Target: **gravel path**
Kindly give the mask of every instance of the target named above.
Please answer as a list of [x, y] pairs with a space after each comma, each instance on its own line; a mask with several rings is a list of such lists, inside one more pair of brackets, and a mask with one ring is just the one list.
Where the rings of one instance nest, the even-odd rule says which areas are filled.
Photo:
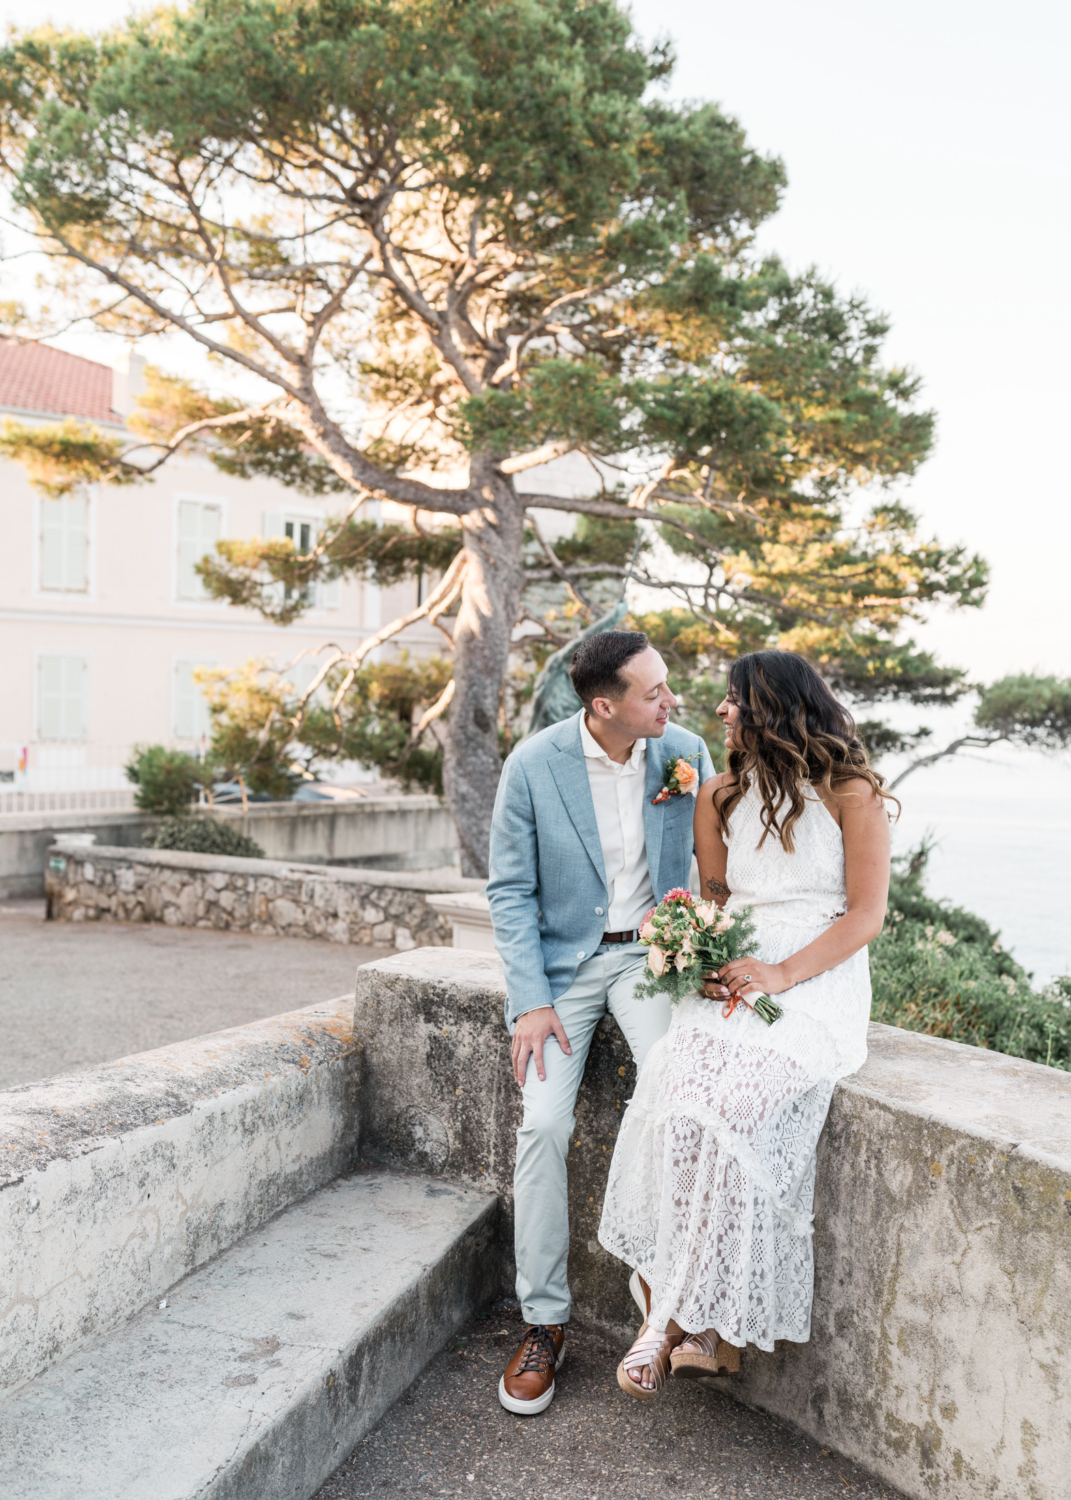
[[462, 1496], [474, 1500], [641, 1500], [672, 1495], [675, 1500], [760, 1500], [903, 1500], [899, 1493], [847, 1461], [701, 1382], [673, 1384], [651, 1402], [636, 1401], [617, 1390], [614, 1369], [622, 1351], [573, 1323], [554, 1403], [542, 1417], [517, 1419], [500, 1408], [495, 1389], [502, 1369], [520, 1336], [521, 1322], [515, 1305], [499, 1304], [455, 1339], [320, 1490], [315, 1500], [352, 1500]]
[[357, 966], [392, 951], [307, 940], [141, 924], [44, 922], [44, 900], [0, 901], [0, 1089], [108, 1062], [128, 1055], [299, 1008], [353, 992]]

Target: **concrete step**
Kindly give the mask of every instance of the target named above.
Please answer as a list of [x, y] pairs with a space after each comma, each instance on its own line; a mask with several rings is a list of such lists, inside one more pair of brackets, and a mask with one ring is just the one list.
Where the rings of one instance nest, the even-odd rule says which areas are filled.
[[497, 1202], [485, 1194], [427, 1179], [386, 1173], [363, 1173], [337, 1180], [264, 1223], [110, 1334], [93, 1339], [0, 1403], [0, 1495], [10, 1500], [307, 1500], [477, 1306], [497, 1291], [498, 1269], [493, 1240]]

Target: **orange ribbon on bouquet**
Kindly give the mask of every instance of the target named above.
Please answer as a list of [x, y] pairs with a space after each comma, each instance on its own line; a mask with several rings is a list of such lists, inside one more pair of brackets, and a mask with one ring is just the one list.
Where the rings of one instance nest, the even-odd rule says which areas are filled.
[[771, 1025], [783, 1016], [783, 1009], [768, 995], [759, 995], [753, 1005], [740, 991], [732, 991], [723, 1005], [721, 1013], [724, 1019], [730, 1018], [739, 1004], [743, 1004], [767, 1024]]

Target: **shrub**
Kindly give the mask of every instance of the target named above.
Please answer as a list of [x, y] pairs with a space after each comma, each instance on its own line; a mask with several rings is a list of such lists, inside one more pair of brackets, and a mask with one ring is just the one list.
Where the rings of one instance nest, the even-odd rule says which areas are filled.
[[190, 807], [208, 778], [206, 770], [192, 755], [160, 745], [138, 745], [133, 748], [131, 760], [124, 768], [127, 779], [137, 786], [134, 800], [137, 808], [146, 812], [179, 815]]
[[870, 950], [873, 995], [873, 1020], [997, 1051], [1071, 1071], [1071, 976], [1063, 976], [1039, 992], [1031, 988], [1030, 977], [1001, 946], [998, 934], [977, 916], [926, 896], [922, 881], [928, 851], [924, 846], [899, 864], [891, 882], [889, 908], [885, 928]]
[[265, 858], [264, 850], [254, 840], [225, 823], [207, 816], [193, 817], [166, 817], [147, 840], [145, 847], [249, 858]]

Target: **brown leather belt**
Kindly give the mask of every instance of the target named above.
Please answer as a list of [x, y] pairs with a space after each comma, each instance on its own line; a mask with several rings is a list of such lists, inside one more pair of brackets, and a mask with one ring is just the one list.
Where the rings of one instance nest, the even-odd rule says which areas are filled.
[[635, 929], [616, 932], [604, 932], [600, 943], [605, 944], [630, 943], [636, 941], [637, 937], [637, 933]]

